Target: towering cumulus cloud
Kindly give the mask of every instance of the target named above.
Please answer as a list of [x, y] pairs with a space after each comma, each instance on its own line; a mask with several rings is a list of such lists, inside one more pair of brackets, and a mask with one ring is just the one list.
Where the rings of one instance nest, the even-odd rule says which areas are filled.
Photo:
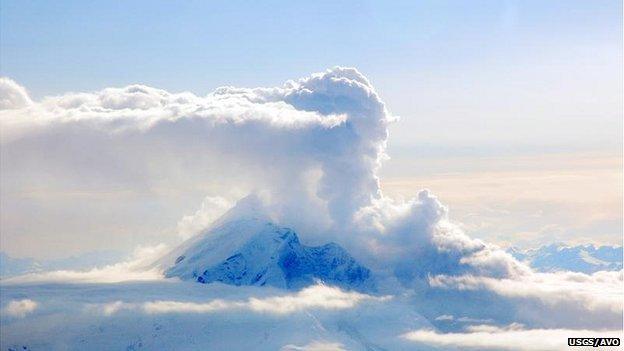
[[[500, 282], [529, 282], [535, 286], [548, 277], [536, 273], [497, 247], [469, 237], [448, 219], [448, 210], [426, 189], [407, 202], [396, 202], [383, 196], [377, 174], [385, 155], [388, 125], [394, 119], [368, 80], [355, 69], [338, 67], [276, 88], [244, 89], [225, 86], [202, 98], [189, 92], [173, 93], [141, 85], [107, 89], [90, 93], [72, 93], [32, 102], [23, 88], [6, 78], [0, 81], [3, 181], [14, 189], [30, 188], [35, 180], [61, 189], [68, 183], [107, 189], [123, 184], [139, 188], [175, 188], [214, 189], [206, 192], [208, 199], [241, 197], [253, 192], [260, 200], [263, 208], [277, 223], [294, 227], [308, 243], [336, 241], [377, 273], [405, 288], [419, 288], [423, 284], [438, 291], [451, 290], [469, 292], [485, 290], [502, 298], [530, 300], [553, 309], [568, 308], [566, 303], [552, 298], [562, 288], [563, 300], [582, 301], [587, 310], [598, 309], [612, 313], [610, 321], [617, 320], [622, 303], [610, 298], [607, 304], [593, 304], [592, 299], [600, 299], [600, 288], [583, 294], [573, 294], [574, 283], [582, 279], [600, 284], [607, 280], [608, 291], [621, 282], [621, 274], [600, 278], [558, 275], [553, 289], [508, 292]], [[200, 209], [195, 215], [186, 217], [179, 223], [185, 236], [213, 217], [207, 209]], [[4, 200], [13, 196], [2, 186]]]

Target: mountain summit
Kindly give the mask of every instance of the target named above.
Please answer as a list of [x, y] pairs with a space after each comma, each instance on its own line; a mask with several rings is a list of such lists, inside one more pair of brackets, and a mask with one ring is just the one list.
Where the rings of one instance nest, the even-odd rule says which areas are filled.
[[[359, 264], [345, 249], [334, 243], [313, 247], [302, 245], [294, 230], [273, 224], [263, 216], [252, 216], [240, 219], [233, 219], [232, 213], [228, 213], [214, 224], [211, 229], [187, 241], [171, 253], [161, 262], [165, 267], [165, 276], [170, 277], [178, 277], [184, 280], [194, 280], [200, 283], [220, 282], [233, 285], [251, 285], [262, 286], [266, 285], [288, 289], [299, 289], [319, 281], [346, 289], [362, 291], [370, 291], [375, 289], [370, 270]], [[238, 209], [234, 213], [240, 214]]]

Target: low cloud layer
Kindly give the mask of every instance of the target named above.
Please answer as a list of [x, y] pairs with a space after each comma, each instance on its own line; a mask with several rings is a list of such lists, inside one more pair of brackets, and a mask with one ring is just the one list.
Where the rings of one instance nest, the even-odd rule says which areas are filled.
[[[382, 344], [394, 349], [396, 345], [405, 343], [396, 332], [431, 327], [430, 323], [399, 299], [355, 293], [321, 285], [312, 286], [299, 292], [285, 291], [268, 287], [232, 286], [217, 284], [204, 285], [187, 282], [161, 280], [107, 284], [76, 283], [67, 285], [57, 284], [0, 285], [3, 298], [0, 313], [1, 331], [0, 346], [4, 349], [17, 346], [39, 347], [48, 350], [72, 348], [113, 350], [129, 348], [157, 349], [178, 349], [183, 345], [201, 349], [278, 350], [283, 347], [287, 349], [320, 350], [329, 349], [360, 350], [366, 345]], [[21, 318], [7, 315], [4, 303], [25, 295], [38, 304], [36, 311]]]
[[140, 247], [135, 250], [132, 257], [128, 260], [123, 262], [83, 271], [71, 270], [62, 270], [43, 272], [31, 273], [2, 280], [6, 284], [43, 283], [117, 283], [127, 281], [142, 281], [159, 280], [163, 279], [163, 274], [160, 267], [154, 267], [152, 263], [163, 255], [169, 251], [168, 247], [162, 244], [152, 247]]
[[619, 314], [622, 310], [622, 271], [617, 272], [598, 272], [591, 275], [571, 272], [551, 273], [534, 273], [513, 279], [497, 279], [489, 277], [464, 275], [465, 276], [435, 276], [430, 278], [430, 283], [433, 287], [466, 290], [489, 290], [501, 295], [513, 298], [535, 298], [548, 305], [569, 304], [600, 313], [608, 313]]
[[534, 351], [547, 351], [570, 350], [566, 340], [571, 337], [579, 338], [586, 337], [622, 337], [622, 332], [615, 330], [604, 331], [557, 329], [525, 329], [520, 326], [513, 325], [505, 328], [485, 325], [469, 327], [466, 333], [440, 333], [430, 330], [420, 330], [407, 333], [401, 337], [416, 343], [437, 347], [452, 347], [461, 349], [482, 350]]
[[281, 315], [310, 310], [339, 310], [352, 308], [365, 301], [382, 301], [390, 300], [390, 296], [377, 297], [355, 292], [346, 292], [334, 287], [322, 285], [315, 285], [303, 289], [296, 293], [264, 298], [252, 297], [245, 301], [237, 301], [217, 299], [206, 302], [190, 302], [167, 300], [150, 301], [139, 304], [117, 301], [95, 307], [105, 315], [109, 316], [115, 313], [126, 310], [137, 310], [147, 314], [192, 313], [212, 313], [222, 311], [245, 310], [252, 312]]

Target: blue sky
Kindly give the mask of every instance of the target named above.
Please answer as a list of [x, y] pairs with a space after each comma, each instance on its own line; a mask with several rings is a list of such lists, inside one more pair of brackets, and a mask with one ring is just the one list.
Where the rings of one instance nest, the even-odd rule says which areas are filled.
[[87, 91], [139, 82], [173, 91], [189, 90], [202, 96], [219, 86], [276, 86], [287, 80], [338, 65], [355, 66], [371, 79], [394, 113], [403, 117], [403, 128], [395, 128], [391, 146], [399, 153], [405, 147], [434, 145], [437, 152], [450, 146], [452, 154], [468, 149], [480, 152], [521, 151], [534, 148], [619, 150], [621, 135], [622, 27], [621, 1], [416, 1], [376, 2], [366, 1], [264, 2], [218, 1], [133, 1], [129, 2], [35, 1], [2, 1], [1, 18], [1, 72], [27, 87], [35, 98], [70, 91]]
[[63, 1], [53, 2], [37, 1], [29, 2], [4, 0], [2, 4], [2, 71], [28, 86], [35, 95], [57, 93], [74, 89], [85, 90], [140, 81], [172, 90], [193, 90], [201, 94], [221, 85], [274, 85], [292, 77], [338, 65], [355, 65], [373, 78], [386, 75], [397, 81], [404, 74], [493, 65], [509, 61], [530, 64], [557, 49], [569, 54], [571, 60], [596, 48], [606, 48], [616, 55], [621, 46], [621, 5], [619, 1], [401, 1], [393, 2], [345, 1], [291, 2], [192, 1], [176, 3], [163, 1], [100, 2]]
[[[389, 151], [391, 158], [381, 172], [386, 192], [411, 198], [420, 187], [431, 187], [450, 206], [455, 217], [479, 235], [495, 241], [516, 243], [516, 232], [541, 242], [579, 238], [611, 243], [619, 242], [622, 226], [622, 64], [622, 3], [618, 1], [343, 1], [286, 2], [198, 1], [173, 2], [161, 1], [89, 2], [79, 1], [0, 1], [0, 73], [26, 87], [34, 99], [70, 92], [91, 91], [140, 83], [176, 92], [189, 91], [202, 96], [220, 86], [272, 86], [338, 65], [358, 67], [371, 81], [393, 114], [402, 118], [390, 128]], [[171, 218], [193, 212], [205, 194], [199, 194], [169, 214]], [[28, 255], [26, 246], [8, 247], [18, 255]], [[142, 237], [122, 243], [126, 249], [142, 242]], [[49, 215], [66, 224], [73, 210], [67, 210], [68, 217]], [[582, 190], [592, 196], [571, 196]], [[41, 231], [51, 225], [41, 222]], [[86, 228], [76, 225], [77, 234]], [[511, 213], [502, 217], [498, 211]]]

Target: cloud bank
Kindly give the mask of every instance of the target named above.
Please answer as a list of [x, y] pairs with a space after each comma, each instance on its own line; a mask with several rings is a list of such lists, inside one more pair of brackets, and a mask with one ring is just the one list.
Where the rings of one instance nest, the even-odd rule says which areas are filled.
[[376, 301], [381, 302], [389, 300], [390, 296], [378, 297], [344, 290], [319, 284], [305, 288], [296, 293], [263, 298], [250, 297], [247, 301], [238, 301], [217, 299], [206, 302], [190, 302], [167, 300], [148, 301], [140, 304], [117, 301], [95, 307], [105, 315], [109, 316], [124, 310], [137, 310], [148, 314], [191, 313], [212, 313], [221, 311], [244, 310], [257, 313], [283, 315], [308, 310], [339, 310], [352, 308], [365, 301]]
[[436, 347], [456, 347], [460, 349], [483, 350], [535, 351], [548, 351], [569, 350], [570, 348], [567, 344], [567, 338], [572, 337], [578, 338], [585, 337], [622, 337], [622, 332], [615, 330], [604, 331], [557, 329], [525, 329], [520, 326], [514, 325], [504, 328], [486, 325], [469, 327], [466, 333], [440, 333], [430, 330], [420, 330], [407, 333], [401, 336], [405, 339], [419, 343]]
[[616, 272], [608, 272], [604, 271], [590, 275], [572, 272], [548, 273], [535, 273], [516, 279], [497, 279], [489, 277], [465, 275], [459, 276], [435, 276], [430, 278], [430, 283], [432, 287], [451, 288], [465, 290], [490, 290], [504, 296], [515, 298], [535, 298], [548, 305], [564, 304], [568, 303], [577, 307], [581, 306], [588, 310], [606, 313], [620, 313], [622, 309], [622, 271]]

